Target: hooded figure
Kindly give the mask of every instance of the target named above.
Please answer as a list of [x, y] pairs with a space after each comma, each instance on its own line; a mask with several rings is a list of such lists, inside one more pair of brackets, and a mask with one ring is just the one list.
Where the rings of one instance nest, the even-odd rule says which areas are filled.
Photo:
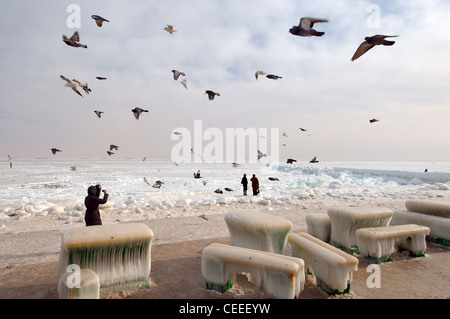
[[243, 194], [246, 195], [247, 195], [248, 184], [248, 180], [246, 176], [246, 174], [244, 174], [242, 178], [241, 183], [243, 186]]
[[102, 190], [100, 185], [96, 185], [88, 187], [88, 195], [85, 199], [85, 204], [86, 208], [85, 219], [86, 226], [98, 225], [102, 225], [99, 209], [98, 208], [100, 204], [105, 204], [109, 196], [106, 190], [103, 190], [104, 195], [102, 200], [100, 196]]
[[257, 196], [259, 193], [259, 181], [255, 174], [253, 174], [251, 179], [250, 179], [252, 183], [253, 195], [253, 196]]

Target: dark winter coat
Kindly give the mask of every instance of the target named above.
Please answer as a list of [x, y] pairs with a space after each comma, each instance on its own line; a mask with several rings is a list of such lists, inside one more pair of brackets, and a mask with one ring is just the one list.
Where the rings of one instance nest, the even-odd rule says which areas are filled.
[[255, 176], [254, 175], [251, 179], [252, 185], [252, 189], [255, 190], [259, 190], [259, 181], [257, 177]]
[[101, 190], [100, 184], [95, 186], [90, 186], [88, 189], [88, 195], [85, 199], [85, 203], [86, 209], [85, 218], [86, 226], [98, 225], [102, 225], [99, 209], [98, 208], [100, 204], [105, 204], [109, 196], [107, 193], [105, 193], [103, 199], [100, 198]]
[[248, 180], [246, 176], [243, 176], [242, 180], [241, 181], [242, 186], [243, 184], [243, 189], [246, 190], [247, 190]]

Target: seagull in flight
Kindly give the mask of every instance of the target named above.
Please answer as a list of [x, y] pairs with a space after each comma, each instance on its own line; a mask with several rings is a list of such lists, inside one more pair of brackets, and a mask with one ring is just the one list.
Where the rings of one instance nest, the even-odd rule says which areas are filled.
[[370, 119], [369, 121], [370, 123], [374, 123], [380, 121], [377, 119]]
[[267, 78], [275, 80], [280, 79], [282, 79], [282, 77], [277, 75], [271, 74], [269, 74], [265, 76], [267, 77]]
[[148, 112], [148, 110], [145, 110], [141, 108], [137, 107], [133, 109], [132, 110], [132, 111], [136, 119], [137, 120], [138, 120], [141, 114], [141, 113], [146, 112]]
[[107, 154], [110, 156], [114, 154], [113, 152], [109, 151], [107, 151]]
[[172, 36], [174, 32], [176, 32], [178, 31], [174, 29], [172, 25], [168, 25], [163, 29], [166, 31], [172, 34]]
[[75, 79], [71, 80], [77, 84], [77, 85], [83, 89], [85, 93], [89, 95], [89, 94], [91, 91], [91, 90], [88, 86], [87, 82], [83, 83], [82, 83]]
[[188, 89], [187, 84], [188, 86], [188, 83], [186, 79], [183, 79], [180, 83], [187, 89]]
[[84, 96], [77, 90], [78, 83], [77, 85], [77, 83], [70, 80], [62, 75], [60, 75], [60, 78], [68, 83], [65, 84], [65, 88], [66, 87], [72, 88], [72, 90], [82, 97]]
[[313, 36], [317, 36], [319, 37], [324, 35], [326, 33], [322, 32], [316, 31], [313, 27], [315, 23], [325, 23], [329, 21], [326, 19], [315, 18], [307, 17], [302, 17], [299, 22], [298, 26], [294, 26], [288, 31], [292, 34], [296, 36], [309, 37]]
[[178, 80], [179, 77], [181, 76], [185, 76], [185, 73], [177, 70], [172, 70], [174, 79], [175, 81]]
[[63, 35], [63, 42], [67, 44], [68, 46], [77, 47], [87, 48], [87, 45], [81, 44], [79, 42], [80, 40], [78, 31], [75, 31], [73, 35], [69, 38], [65, 35]]
[[110, 145], [110, 151], [115, 150], [119, 150], [119, 146], [114, 145]]
[[105, 22], [109, 22], [109, 20], [103, 18], [103, 17], [96, 15], [92, 15], [91, 18], [94, 19], [98, 27], [102, 27], [104, 21]]
[[263, 153], [259, 150], [258, 151], [258, 159], [259, 161], [262, 157], [266, 157], [268, 155]]
[[352, 62], [360, 57], [375, 46], [380, 45], [388, 46], [392, 46], [395, 42], [395, 41], [386, 40], [386, 38], [397, 37], [399, 36], [397, 35], [376, 35], [369, 37], [365, 37], [365, 41], [360, 44], [356, 51], [351, 59]]
[[257, 81], [259, 76], [260, 75], [266, 75], [267, 73], [263, 71], [259, 71], [261, 70], [255, 72], [255, 77]]

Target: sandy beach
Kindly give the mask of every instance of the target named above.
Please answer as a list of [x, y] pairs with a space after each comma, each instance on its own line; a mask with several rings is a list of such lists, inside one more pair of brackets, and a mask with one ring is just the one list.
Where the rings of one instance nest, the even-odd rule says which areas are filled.
[[[239, 276], [232, 288], [223, 294], [205, 289], [205, 282], [200, 272], [201, 252], [204, 247], [213, 242], [229, 243], [229, 233], [223, 216], [227, 211], [238, 208], [230, 206], [224, 207], [209, 207], [195, 215], [173, 218], [142, 220], [154, 233], [152, 247], [151, 288], [134, 291], [123, 291], [102, 296], [105, 299], [264, 299], [268, 298], [243, 276]], [[82, 223], [69, 225], [56, 219], [47, 216], [25, 220], [4, 222], [0, 237], [0, 299], [58, 299], [56, 281], [62, 231], [71, 227], [84, 227]], [[331, 296], [316, 287], [314, 276], [307, 275], [304, 289], [300, 295], [302, 299], [450, 299], [450, 248], [427, 241], [426, 257], [411, 258], [406, 252], [393, 253], [391, 262], [380, 264], [381, 272], [381, 288], [369, 288], [367, 284], [369, 260], [359, 257], [359, 270], [354, 272], [350, 293]], [[326, 207], [303, 209], [273, 209], [270, 213], [290, 220], [293, 224], [293, 232], [307, 231], [305, 219], [306, 214], [326, 212]], [[379, 206], [388, 205], [394, 209], [403, 208], [403, 202], [394, 203], [379, 203]], [[110, 218], [104, 213], [104, 224], [122, 222]], [[207, 220], [198, 217], [203, 213], [207, 216]], [[255, 211], [262, 207], [253, 207]]]

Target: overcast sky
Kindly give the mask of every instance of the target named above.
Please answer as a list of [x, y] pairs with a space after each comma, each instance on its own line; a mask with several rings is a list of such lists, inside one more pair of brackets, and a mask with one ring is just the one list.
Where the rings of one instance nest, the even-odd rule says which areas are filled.
[[[282, 162], [286, 157], [308, 162], [314, 156], [323, 161], [344, 160], [411, 160], [450, 161], [450, 18], [450, 1], [439, 1], [265, 0], [65, 1], [58, 0], [24, 1], [1, 1], [0, 19], [0, 147], [7, 161], [8, 153], [14, 158], [52, 157], [51, 147], [63, 150], [55, 156], [70, 158], [104, 158], [110, 144], [118, 145], [117, 158], [170, 158], [173, 147], [182, 141], [172, 140], [173, 132], [180, 128], [191, 132], [191, 138], [204, 139], [194, 133], [194, 121], [201, 121], [203, 131], [209, 128], [225, 133], [227, 129], [250, 129], [263, 131], [279, 130], [279, 155]], [[375, 34], [400, 35], [392, 47], [377, 46], [355, 61], [349, 61], [364, 38]], [[306, 16], [328, 19], [328, 23], [317, 23], [313, 28], [326, 33], [323, 37], [304, 38], [291, 35], [288, 30]], [[65, 86], [59, 75], [88, 83], [92, 93], [81, 97]], [[62, 40], [62, 35], [70, 36], [78, 30], [81, 43], [88, 45], [87, 49], [67, 46]], [[253, 77], [257, 69], [281, 76], [279, 80]], [[149, 110], [137, 121], [130, 110], [136, 106]], [[91, 17], [94, 13], [111, 21], [99, 28]], [[186, 73], [176, 82], [172, 76], [173, 68]], [[212, 101], [208, 100], [205, 89], [221, 93]], [[172, 35], [162, 29], [169, 23], [178, 31]], [[180, 85], [183, 77], [188, 81], [188, 90]], [[93, 110], [103, 110], [102, 118], [97, 118]], [[377, 123], [369, 124], [371, 118], [380, 119]], [[107, 77], [105, 81], [96, 80], [97, 76]], [[203, 148], [212, 141], [203, 140]]]

